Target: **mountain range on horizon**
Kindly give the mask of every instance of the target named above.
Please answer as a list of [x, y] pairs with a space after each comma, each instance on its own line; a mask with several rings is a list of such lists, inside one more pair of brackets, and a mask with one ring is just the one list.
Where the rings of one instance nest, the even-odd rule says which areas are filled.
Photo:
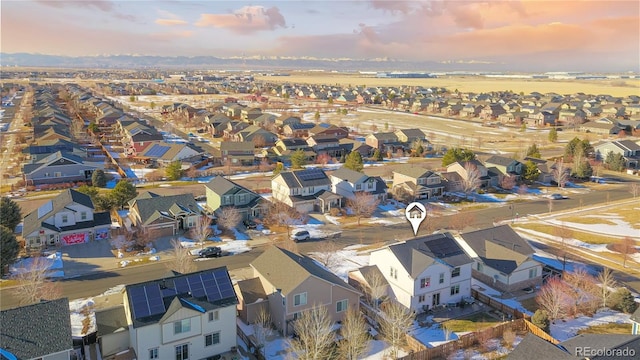
[[119, 55], [70, 56], [26, 53], [0, 53], [0, 61], [3, 67], [49, 67], [72, 68], [111, 69], [147, 69], [151, 68], [170, 69], [195, 69], [212, 68], [212, 70], [303, 70], [348, 71], [402, 71], [425, 72], [461, 71], [478, 72], [523, 72], [528, 73], [558, 71], [604, 73], [627, 72], [633, 69], [619, 69], [615, 71], [605, 71], [598, 69], [594, 64], [593, 68], [575, 69], [562, 69], [554, 68], [553, 64], [542, 62], [538, 68], [524, 68], [520, 65], [505, 64], [479, 60], [471, 61], [461, 61], [455, 60], [439, 62], [431, 61], [408, 61], [389, 58], [360, 59], [342, 58], [284, 57], [268, 57], [254, 56], [250, 57], [180, 56], [130, 55]]

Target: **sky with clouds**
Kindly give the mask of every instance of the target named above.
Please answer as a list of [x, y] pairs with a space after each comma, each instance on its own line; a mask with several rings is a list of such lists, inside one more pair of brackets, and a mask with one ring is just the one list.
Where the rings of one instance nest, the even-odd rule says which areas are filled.
[[1, 51], [7, 53], [23, 52], [74, 56], [108, 54], [176, 55], [247, 56], [258, 55], [333, 58], [388, 58], [416, 61], [474, 61], [524, 65], [545, 62], [557, 63], [559, 68], [592, 68], [595, 63], [605, 71], [640, 71], [640, 0], [519, 0], [489, 1], [427, 0], [405, 1], [398, 0], [314, 1], [237, 1], [68, 0], [3, 0], [1, 11]]

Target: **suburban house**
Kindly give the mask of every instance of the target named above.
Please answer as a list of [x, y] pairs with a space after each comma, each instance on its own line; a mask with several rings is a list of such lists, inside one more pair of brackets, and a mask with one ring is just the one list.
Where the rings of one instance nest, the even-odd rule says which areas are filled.
[[144, 148], [139, 151], [135, 158], [148, 162], [154, 162], [161, 165], [166, 166], [173, 162], [180, 161], [199, 161], [204, 153], [202, 150], [192, 145], [181, 143], [169, 143], [162, 141], [150, 142], [145, 148]]
[[207, 208], [212, 211], [215, 212], [224, 207], [233, 207], [239, 211], [245, 219], [258, 218], [262, 217], [265, 211], [267, 201], [258, 194], [227, 179], [221, 176], [217, 176], [204, 185], [207, 202]]
[[340, 142], [338, 138], [334, 136], [313, 136], [308, 138], [307, 139], [307, 143], [313, 150], [317, 155], [326, 154], [331, 157], [340, 157], [346, 153], [345, 147], [341, 146]]
[[504, 292], [511, 292], [529, 287], [534, 288], [542, 284], [542, 265], [533, 259], [534, 249], [508, 225], [499, 226], [460, 234], [460, 245], [474, 261], [472, 273], [473, 277], [497, 290]]
[[309, 136], [316, 136], [335, 137], [339, 139], [347, 138], [349, 134], [345, 128], [327, 124], [319, 124], [308, 130]]
[[179, 230], [187, 230], [196, 225], [197, 217], [201, 216], [201, 210], [191, 193], [162, 196], [152, 192], [147, 191], [139, 195], [129, 202], [130, 211], [129, 215], [132, 225], [150, 233], [155, 237], [176, 235]]
[[480, 183], [479, 188], [485, 188], [489, 186], [498, 184], [498, 179], [490, 177], [486, 167], [478, 160], [473, 160], [471, 161], [456, 162], [447, 166], [447, 172], [453, 172], [458, 173], [463, 181], [470, 178], [470, 171], [478, 171], [479, 179]]
[[57, 151], [33, 163], [24, 165], [22, 170], [25, 183], [30, 185], [54, 184], [67, 182], [90, 181], [94, 171], [104, 167], [104, 162], [86, 162], [82, 157], [61, 151]]
[[219, 355], [235, 351], [237, 346], [236, 333], [236, 306], [238, 302], [226, 266], [187, 274], [177, 274], [156, 280], [126, 286], [124, 290], [124, 307], [128, 328], [129, 337], [122, 342], [121, 347], [127, 346], [133, 349], [138, 359], [212, 359]]
[[294, 123], [285, 125], [282, 127], [282, 131], [283, 135], [291, 137], [300, 137], [304, 138], [309, 136], [309, 130], [315, 127], [315, 125], [311, 123], [302, 123]]
[[76, 358], [73, 349], [73, 344], [69, 303], [67, 297], [55, 300], [43, 301], [30, 305], [0, 311], [0, 359], [6, 359], [70, 360]]
[[622, 130], [625, 128], [621, 128], [617, 123], [609, 123], [597, 121], [590, 121], [585, 123], [584, 123], [579, 126], [579, 131], [584, 132], [593, 133], [601, 135], [614, 135], [618, 134]]
[[393, 173], [392, 193], [397, 196], [403, 192], [409, 195], [413, 200], [438, 198], [442, 195], [445, 187], [444, 183], [441, 182], [442, 178], [438, 173], [419, 167], [406, 166], [396, 169]]
[[546, 160], [530, 157], [525, 157], [523, 160], [525, 166], [528, 161], [533, 162], [537, 167], [539, 171], [538, 181], [545, 184], [550, 184], [554, 177], [553, 172], [556, 163], [554, 161]]
[[268, 131], [257, 125], [251, 125], [238, 131], [233, 134], [232, 140], [236, 142], [241, 142], [252, 143], [256, 147], [273, 146], [278, 139], [277, 135], [269, 131]]
[[510, 175], [519, 178], [523, 171], [523, 164], [515, 159], [497, 155], [494, 155], [485, 160], [484, 164], [486, 168], [494, 167], [499, 170], [502, 175]]
[[[310, 151], [312, 150], [306, 140], [299, 138], [286, 138], [278, 140], [273, 148], [275, 154], [281, 157], [290, 157], [291, 153], [297, 150]], [[311, 157], [314, 157], [315, 153], [307, 155], [311, 155]]]
[[431, 308], [444, 305], [455, 306], [471, 293], [471, 281], [473, 260], [468, 256], [450, 233], [443, 233], [426, 236], [390, 245], [371, 252], [369, 265], [378, 267], [389, 285], [390, 296], [410, 310], [418, 313], [423, 312]]
[[625, 166], [628, 168], [635, 169], [639, 167], [640, 161], [640, 145], [632, 140], [618, 140], [614, 141], [609, 141], [594, 146], [594, 149], [597, 159], [602, 160], [606, 160], [607, 155], [610, 151], [615, 154], [619, 154], [623, 156], [625, 160]]
[[[346, 310], [350, 307], [358, 308], [361, 294], [355, 289], [340, 278], [316, 263], [313, 259], [278, 247], [272, 246], [254, 260], [250, 265], [254, 276], [260, 281], [247, 281], [239, 282], [236, 286], [240, 289], [239, 308], [240, 317], [246, 324], [255, 317], [255, 313], [268, 302], [268, 309], [273, 323], [280, 333], [291, 335], [293, 331], [293, 322], [300, 317], [303, 312], [317, 306], [326, 306], [328, 315], [334, 323], [343, 320]], [[257, 296], [268, 301], [256, 301]], [[253, 292], [253, 296], [242, 298], [248, 294]]]
[[357, 192], [364, 192], [372, 195], [381, 202], [385, 201], [387, 197], [387, 187], [385, 182], [379, 177], [372, 177], [356, 171], [343, 167], [330, 174], [332, 192], [348, 199], [354, 198]]
[[630, 319], [632, 323], [632, 334], [635, 335], [640, 335], [640, 307], [638, 307], [635, 312], [631, 315]]
[[365, 143], [373, 148], [381, 150], [385, 150], [386, 146], [384, 145], [395, 145], [399, 144], [399, 140], [397, 135], [393, 132], [385, 132], [383, 133], [379, 133], [369, 134], [365, 139]]
[[417, 140], [423, 141], [425, 145], [429, 143], [423, 131], [419, 129], [403, 129], [401, 130], [395, 130], [395, 134], [397, 138], [397, 141], [405, 143], [410, 144]]
[[272, 185], [273, 199], [284, 203], [302, 213], [307, 213], [316, 211], [327, 212], [332, 208], [337, 207], [342, 207], [342, 196], [331, 192], [331, 181], [322, 169], [309, 168], [308, 169], [288, 172], [281, 172], [272, 179]]
[[254, 144], [250, 142], [242, 142], [222, 141], [220, 144], [220, 148], [221, 160], [223, 164], [246, 165], [251, 165], [255, 162], [254, 148]]
[[109, 358], [119, 353], [124, 353], [129, 351], [129, 336], [128, 325], [124, 305], [120, 304], [115, 306], [104, 309], [97, 309], [95, 312], [95, 320], [97, 335], [100, 351], [102, 358]]
[[22, 235], [25, 240], [25, 246], [29, 248], [52, 245], [70, 245], [109, 238], [109, 233], [112, 221], [109, 212], [94, 212], [94, 204], [89, 196], [72, 189], [66, 189], [54, 198], [46, 202], [38, 208], [25, 216], [23, 222]]

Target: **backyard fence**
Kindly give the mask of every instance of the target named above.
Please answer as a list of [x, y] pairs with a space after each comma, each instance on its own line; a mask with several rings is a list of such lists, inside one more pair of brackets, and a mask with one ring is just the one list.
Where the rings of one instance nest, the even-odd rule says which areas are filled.
[[501, 302], [478, 291], [474, 289], [471, 289], [471, 296], [481, 302], [505, 314], [510, 315], [514, 319], [525, 319], [529, 320], [530, 316]]

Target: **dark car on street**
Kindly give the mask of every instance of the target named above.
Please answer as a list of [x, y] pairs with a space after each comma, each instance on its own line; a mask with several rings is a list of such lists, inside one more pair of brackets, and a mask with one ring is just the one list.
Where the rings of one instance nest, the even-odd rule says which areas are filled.
[[258, 224], [251, 220], [244, 220], [243, 222], [244, 226], [248, 229], [256, 229], [257, 225]]
[[203, 249], [198, 252], [199, 257], [209, 258], [212, 257], [218, 257], [222, 256], [222, 251], [220, 247], [208, 247]]

